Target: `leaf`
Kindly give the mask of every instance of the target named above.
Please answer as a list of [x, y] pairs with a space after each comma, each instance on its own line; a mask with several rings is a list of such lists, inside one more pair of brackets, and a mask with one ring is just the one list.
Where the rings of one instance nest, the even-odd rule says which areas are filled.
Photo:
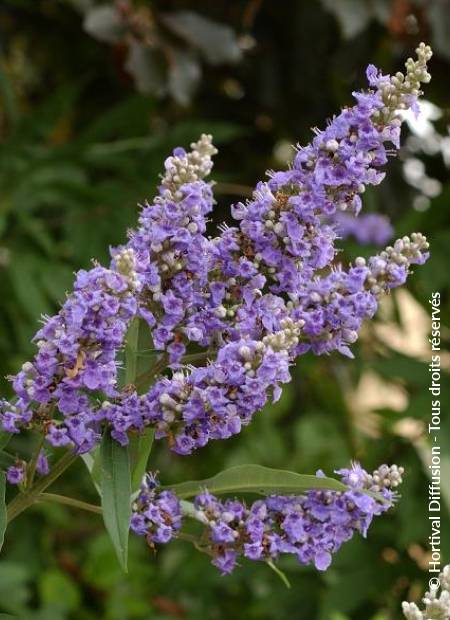
[[124, 571], [127, 572], [128, 541], [131, 512], [131, 479], [128, 446], [122, 446], [112, 438], [109, 432], [105, 431], [100, 448], [101, 474], [101, 498], [104, 522], [113, 544], [120, 564]]
[[[133, 493], [138, 490], [147, 466], [148, 459], [152, 448], [154, 436], [154, 430], [148, 427], [142, 434], [131, 436], [129, 444], [129, 450], [132, 486]], [[125, 341], [125, 385], [135, 384], [138, 370], [138, 353], [140, 341], [146, 336], [145, 331], [140, 327], [145, 327], [139, 319], [135, 317], [129, 326]]]
[[163, 23], [181, 38], [194, 47], [198, 48], [208, 62], [213, 65], [217, 65], [223, 63], [235, 63], [242, 59], [242, 52], [239, 46], [236, 35], [232, 29], [228, 26], [217, 22], [191, 11], [179, 11], [174, 13], [166, 14], [161, 16]]
[[30, 254], [20, 256], [20, 261], [14, 257], [9, 266], [9, 279], [17, 299], [17, 303], [28, 317], [34, 322], [37, 316], [49, 313], [51, 307], [39, 283], [39, 272], [41, 265], [39, 261]]
[[3, 545], [4, 539], [4, 535], [6, 530], [7, 522], [7, 517], [5, 496], [6, 486], [6, 477], [4, 472], [0, 472], [0, 552]]
[[12, 437], [12, 433], [9, 433], [5, 431], [0, 431], [0, 451], [2, 451], [7, 445]]
[[93, 484], [101, 497], [101, 473], [100, 456], [100, 452], [98, 448], [96, 448], [90, 452], [85, 453], [80, 455], [91, 477]]
[[143, 433], [130, 440], [131, 465], [132, 471], [132, 491], [136, 492], [139, 488], [146, 470], [154, 439], [154, 429], [149, 427]]
[[40, 598], [43, 604], [48, 606], [52, 606], [61, 611], [70, 612], [76, 611], [80, 603], [80, 591], [75, 581], [71, 580], [67, 574], [57, 569], [50, 569], [42, 574], [39, 583]]
[[347, 488], [343, 483], [331, 478], [300, 474], [293, 472], [269, 468], [253, 464], [232, 467], [210, 478], [198, 481], [190, 481], [177, 484], [170, 487], [180, 498], [187, 498], [195, 495], [205, 488], [212, 493], [221, 494], [238, 492], [243, 493], [255, 493], [264, 494], [281, 493], [285, 494], [300, 493], [313, 489], [326, 489], [345, 492]]
[[131, 322], [126, 335], [125, 342], [125, 383], [126, 385], [134, 383], [136, 378], [137, 364], [137, 354], [139, 338], [139, 330], [140, 320], [136, 316]]

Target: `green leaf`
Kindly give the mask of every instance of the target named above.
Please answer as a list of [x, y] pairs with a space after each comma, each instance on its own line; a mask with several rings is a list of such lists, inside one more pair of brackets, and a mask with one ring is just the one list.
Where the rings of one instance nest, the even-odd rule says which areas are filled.
[[136, 316], [132, 321], [128, 329], [125, 341], [125, 384], [133, 384], [136, 378], [137, 364], [137, 354], [139, 338], [139, 320]]
[[141, 434], [131, 438], [130, 443], [131, 466], [132, 476], [132, 491], [136, 492], [139, 488], [146, 470], [154, 439], [154, 429], [149, 427]]
[[3, 545], [4, 539], [4, 535], [6, 530], [7, 522], [7, 517], [5, 496], [6, 484], [6, 477], [4, 472], [0, 472], [0, 552]]
[[131, 518], [131, 478], [128, 446], [122, 446], [112, 438], [109, 432], [105, 431], [100, 448], [101, 474], [101, 498], [104, 522], [113, 544], [120, 564], [124, 571], [127, 572], [128, 543], [130, 516]]
[[43, 604], [54, 607], [61, 611], [76, 611], [80, 602], [80, 591], [75, 582], [70, 579], [67, 574], [57, 569], [50, 569], [42, 574], [39, 584], [40, 597]]
[[95, 447], [91, 452], [85, 453], [80, 455], [91, 477], [93, 484], [101, 497], [101, 474], [100, 453], [99, 449]]
[[9, 433], [5, 431], [0, 431], [0, 451], [4, 449], [7, 445], [12, 437], [12, 433]]
[[325, 489], [345, 492], [347, 488], [343, 483], [331, 478], [300, 474], [294, 472], [269, 468], [253, 464], [236, 466], [221, 472], [210, 478], [198, 481], [185, 482], [169, 487], [181, 498], [187, 498], [195, 495], [205, 488], [212, 493], [218, 494], [233, 493], [257, 493], [261, 494], [282, 493], [300, 493], [313, 489]]
[[[144, 433], [130, 437], [129, 449], [132, 484], [132, 491], [134, 492], [138, 490], [145, 472], [153, 443], [154, 433], [153, 429], [147, 428]], [[135, 384], [138, 371], [138, 367], [139, 347], [141, 340], [145, 340], [147, 336], [141, 322], [138, 318], [134, 318], [129, 326], [125, 343], [125, 373], [124, 380], [126, 385]]]

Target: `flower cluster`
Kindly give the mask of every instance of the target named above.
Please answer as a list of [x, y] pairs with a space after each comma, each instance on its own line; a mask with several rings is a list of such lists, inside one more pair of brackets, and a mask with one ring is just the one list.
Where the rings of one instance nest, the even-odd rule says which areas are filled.
[[156, 426], [156, 437], [168, 436], [171, 440], [173, 449], [180, 454], [190, 454], [193, 449], [203, 446], [211, 439], [224, 439], [240, 432], [242, 426], [250, 422], [254, 413], [262, 409], [270, 396], [274, 401], [280, 396], [280, 384], [290, 380], [289, 367], [289, 349], [285, 346], [276, 347], [276, 338], [286, 340], [285, 332], [294, 333], [293, 329], [285, 323], [283, 330], [258, 342], [249, 339], [228, 343], [219, 350], [216, 360], [207, 366], [196, 368], [186, 374], [177, 371], [172, 378], [159, 381], [142, 400], [145, 418]]
[[[9, 483], [13, 485], [19, 485], [27, 482], [27, 464], [25, 461], [18, 459], [15, 464], [8, 467], [6, 474], [6, 478]], [[48, 460], [44, 452], [41, 450], [37, 456], [34, 466], [35, 472], [41, 476], [44, 476], [48, 474], [50, 469]]]
[[[88, 451], [98, 443], [104, 425], [109, 426], [115, 439], [125, 445], [131, 432], [139, 432], [149, 425], [155, 426], [157, 438], [167, 437], [170, 447], [184, 455], [214, 439], [223, 439], [239, 432], [270, 399], [278, 399], [281, 385], [289, 380], [289, 366], [308, 350], [318, 356], [336, 351], [349, 356], [363, 321], [374, 316], [381, 295], [404, 283], [412, 265], [424, 263], [428, 256], [427, 240], [418, 233], [399, 240], [366, 262], [362, 257], [346, 268], [336, 261], [339, 230], [336, 219], [341, 213], [358, 215], [365, 186], [380, 183], [387, 157], [398, 148], [401, 122], [398, 110], [416, 106], [421, 83], [429, 80], [426, 65], [432, 53], [423, 43], [417, 49], [417, 60], [408, 59], [405, 75], [384, 76], [371, 65], [367, 71], [369, 90], [354, 93], [356, 104], [341, 111], [306, 147], [299, 147], [291, 170], [270, 173], [267, 181], [258, 184], [250, 201], [232, 206], [236, 227], [222, 226], [216, 238], [206, 236], [207, 217], [213, 207], [212, 183], [205, 180], [212, 168], [212, 156], [217, 152], [209, 135], [203, 135], [188, 152], [178, 147], [166, 161], [157, 198], [142, 207], [138, 224], [125, 246], [113, 249], [110, 268], [97, 266], [77, 274], [74, 290], [56, 316], [46, 319], [36, 338], [39, 353], [12, 379], [16, 400], [0, 402], [0, 422], [4, 430], [13, 433], [36, 426], [53, 446], [74, 445], [78, 453]], [[134, 385], [121, 386], [118, 375], [127, 328], [135, 316], [149, 324], [155, 349], [161, 351], [160, 362], [167, 362], [173, 374], [159, 376], [146, 394], [138, 393]], [[186, 347], [195, 346], [202, 366], [187, 366]]]
[[[233, 206], [232, 214], [240, 223], [239, 228], [224, 227], [219, 237], [208, 241], [200, 235], [193, 250], [185, 248], [185, 255], [204, 253], [203, 270], [192, 272], [188, 280], [182, 275], [183, 289], [174, 293], [167, 283], [163, 293], [164, 317], [155, 330], [157, 347], [162, 345], [160, 335], [173, 339], [173, 323], [182, 318], [185, 324], [176, 332], [177, 342], [166, 347], [173, 362], [183, 354], [186, 339], [207, 348], [207, 366], [177, 371], [171, 378], [163, 378], [130, 407], [130, 396], [118, 407], [107, 410], [117, 436], [126, 419], [126, 428], [141, 428], [149, 423], [156, 425], [157, 437], [166, 436], [175, 451], [184, 455], [214, 439], [222, 439], [238, 432], [266, 402], [269, 395], [279, 396], [279, 383], [289, 382], [288, 366], [299, 355], [309, 350], [318, 355], [336, 350], [351, 357], [350, 345], [355, 342], [363, 321], [374, 316], [380, 295], [405, 282], [411, 264], [422, 264], [428, 257], [426, 239], [419, 234], [398, 241], [390, 248], [366, 262], [361, 257], [348, 270], [334, 263], [337, 232], [329, 219], [344, 211], [358, 213], [361, 207], [360, 196], [367, 184], [379, 182], [384, 174], [376, 171], [387, 161], [386, 141], [398, 146], [399, 120], [391, 109], [396, 100], [386, 94], [386, 78], [374, 77], [372, 68], [368, 73], [373, 90], [368, 93], [356, 93], [357, 105], [343, 111], [309, 146], [299, 150], [291, 171], [272, 173], [269, 182], [258, 184], [251, 202]], [[285, 331], [286, 321], [296, 325], [296, 341], [275, 350], [264, 340]], [[417, 49], [420, 66], [430, 57], [429, 48], [422, 46]], [[182, 166], [174, 155], [169, 167], [177, 170]], [[183, 153], [183, 170], [189, 170], [188, 156]], [[166, 184], [170, 186], [178, 176], [175, 172]], [[206, 170], [211, 170], [208, 150]], [[407, 99], [401, 94], [402, 107]]]
[[213, 208], [212, 186], [203, 180], [210, 172], [212, 167], [211, 157], [218, 151], [213, 145], [211, 136], [203, 134], [197, 143], [191, 144], [191, 150], [188, 154], [180, 147], [165, 161], [165, 173], [161, 181], [160, 192], [152, 204], [145, 205], [140, 215], [138, 228], [130, 233], [130, 240], [127, 247], [133, 250], [137, 259], [136, 268], [142, 279], [143, 288], [139, 298], [139, 314], [151, 326], [154, 345], [161, 350], [166, 350], [172, 363], [178, 362], [185, 351], [185, 343], [189, 338], [189, 331], [186, 327], [186, 314], [191, 313], [203, 303], [202, 289], [207, 285], [210, 256], [210, 243], [204, 235], [206, 228], [206, 216]]
[[[68, 298], [57, 316], [46, 318], [43, 326], [34, 337], [39, 350], [32, 363], [27, 361], [12, 381], [18, 400], [13, 404], [3, 403], [2, 423], [4, 430], [14, 433], [31, 422], [34, 416], [45, 425], [48, 441], [56, 446], [74, 443], [80, 452], [88, 451], [98, 439], [98, 434], [92, 426], [93, 418], [89, 395], [99, 391], [112, 396], [117, 393], [117, 355], [122, 346], [130, 320], [136, 313], [136, 291], [138, 281], [134, 266], [133, 251], [125, 250], [115, 255], [113, 270], [97, 266], [89, 271], [81, 271], [77, 274], [73, 292]], [[52, 422], [52, 412], [56, 407], [65, 420], [61, 423]]]
[[[426, 592], [422, 600], [424, 607], [422, 612], [415, 603], [405, 602], [402, 603], [403, 614], [407, 620], [448, 620], [450, 617], [450, 565], [446, 565], [439, 577], [439, 583], [432, 587], [430, 591]], [[441, 590], [439, 594], [439, 586]]]
[[[319, 570], [326, 570], [331, 563], [332, 555], [357, 532], [365, 536], [373, 517], [382, 513], [392, 506], [394, 499], [393, 491], [401, 482], [402, 468], [382, 466], [372, 474], [368, 474], [356, 463], [351, 468], [338, 471], [343, 481], [348, 487], [347, 491], [312, 490], [301, 496], [271, 496], [255, 502], [248, 507], [244, 502], [234, 499], [222, 501], [207, 491], [196, 496], [193, 506], [188, 514], [201, 522], [206, 530], [201, 539], [205, 549], [213, 558], [212, 563], [224, 573], [230, 573], [241, 556], [254, 560], [276, 560], [281, 554], [293, 554], [301, 564], [312, 564]], [[135, 505], [131, 526], [136, 533], [147, 536], [150, 543], [157, 542], [154, 530], [164, 523], [164, 538], [170, 540], [178, 527], [181, 505], [172, 492], [163, 491], [156, 500], [154, 494], [148, 499], [148, 485], [144, 483], [143, 489]], [[161, 511], [159, 501], [164, 507]]]
[[393, 237], [394, 231], [388, 217], [373, 213], [371, 214], [362, 215], [356, 218], [344, 213], [336, 214], [335, 220], [339, 236], [344, 239], [350, 237], [354, 237], [356, 241], [363, 245], [372, 244], [382, 246], [388, 242]]
[[133, 505], [133, 513], [130, 524], [130, 528], [137, 534], [141, 536], [145, 535], [148, 543], [152, 546], [169, 542], [176, 534], [181, 527], [182, 518], [181, 509], [179, 501], [173, 492], [164, 490], [159, 492], [158, 488], [159, 484], [155, 476], [151, 474], [146, 474], [142, 483], [139, 494]]

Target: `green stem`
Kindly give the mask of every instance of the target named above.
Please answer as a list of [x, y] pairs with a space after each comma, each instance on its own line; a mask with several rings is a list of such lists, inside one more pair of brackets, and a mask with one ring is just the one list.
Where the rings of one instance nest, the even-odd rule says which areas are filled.
[[[135, 385], [138, 388], [142, 387], [148, 381], [155, 377], [167, 367], [168, 362], [168, 358], [166, 354], [163, 354], [161, 358], [147, 371], [143, 373], [136, 378]], [[213, 354], [210, 352], [200, 352], [183, 356], [181, 360], [181, 364], [187, 364], [205, 361]]]
[[74, 498], [50, 493], [43, 493], [38, 497], [37, 501], [42, 502], [48, 502], [57, 503], [69, 506], [98, 514], [102, 514], [102, 510], [101, 506], [94, 505]]
[[201, 545], [197, 537], [194, 536], [190, 534], [183, 532], [178, 532], [177, 534], [177, 538], [184, 540], [191, 543], [197, 550], [210, 556], [213, 557], [213, 555], [212, 551], [205, 547]]
[[137, 366], [137, 353], [139, 337], [139, 320], [136, 316], [131, 323], [126, 336], [125, 353], [125, 384], [131, 384], [136, 380]]
[[181, 358], [181, 364], [187, 364], [194, 363], [200, 361], [205, 361], [210, 357], [212, 356], [212, 353], [208, 352], [198, 352], [200, 353], [195, 353], [186, 355]]
[[161, 358], [147, 371], [143, 373], [137, 377], [134, 383], [137, 388], [143, 387], [146, 383], [155, 377], [167, 367], [168, 359], [167, 354], [162, 354]]
[[42, 435], [39, 440], [37, 448], [35, 453], [31, 461], [30, 461], [27, 479], [26, 482], [26, 487], [29, 488], [32, 486], [40, 453], [43, 447], [45, 441], [45, 437], [46, 436]]
[[37, 501], [41, 493], [57, 479], [78, 457], [78, 455], [68, 451], [55, 465], [47, 476], [43, 477], [26, 492], [18, 494], [14, 498], [9, 504], [7, 508], [7, 522], [10, 522], [26, 509]]

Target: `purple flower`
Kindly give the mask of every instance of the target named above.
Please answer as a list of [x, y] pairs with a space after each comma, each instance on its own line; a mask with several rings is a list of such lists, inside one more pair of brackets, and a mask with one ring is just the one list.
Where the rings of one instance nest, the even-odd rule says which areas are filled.
[[24, 462], [19, 462], [14, 465], [8, 468], [6, 474], [7, 481], [11, 484], [16, 485], [21, 484], [25, 479], [25, 471], [26, 471]]
[[394, 231], [390, 222], [386, 216], [375, 214], [368, 214], [355, 217], [344, 213], [336, 214], [335, 219], [338, 233], [343, 239], [352, 236], [360, 243], [364, 245], [372, 243], [379, 246], [383, 246], [393, 237]]
[[[351, 215], [359, 241], [385, 239], [389, 227], [376, 216], [355, 217], [361, 208], [361, 196], [367, 186], [382, 182], [387, 156], [399, 147], [400, 120], [396, 110], [415, 105], [421, 82], [429, 81], [426, 65], [432, 51], [422, 44], [417, 50], [418, 61], [407, 60], [405, 78], [385, 76], [371, 65], [368, 69], [369, 90], [354, 93], [354, 106], [345, 108], [303, 148], [299, 146], [292, 166], [288, 171], [271, 172], [267, 181], [258, 183], [249, 202], [232, 207], [236, 226], [221, 225], [217, 238], [206, 236], [207, 219], [213, 207], [212, 183], [207, 181], [216, 149], [206, 134], [187, 151], [178, 147], [165, 162], [165, 169], [156, 198], [142, 207], [137, 226], [125, 246], [112, 249], [109, 269], [96, 265], [77, 274], [73, 290], [57, 315], [48, 318], [35, 336], [38, 352], [12, 380], [15, 401], [0, 401], [0, 421], [3, 429], [14, 434], [30, 427], [44, 433], [52, 446], [72, 446], [80, 454], [97, 445], [105, 424], [119, 443], [126, 446], [130, 432], [141, 432], [148, 425], [154, 426], [157, 438], [167, 437], [172, 448], [180, 454], [188, 454], [212, 440], [225, 439], [239, 432], [267, 402], [279, 399], [282, 385], [290, 380], [289, 368], [299, 356], [311, 351], [315, 356], [337, 352], [349, 357], [363, 322], [375, 314], [380, 296], [405, 282], [412, 264], [423, 264], [429, 256], [427, 240], [418, 233], [400, 239], [367, 262], [359, 258], [347, 270], [337, 262], [338, 219]], [[167, 359], [174, 374], [158, 378], [146, 394], [138, 395], [132, 386], [120, 386], [118, 377], [126, 335], [132, 319], [139, 317], [151, 328], [154, 346], [164, 354], [158, 362]], [[182, 367], [191, 342], [204, 358], [203, 365]], [[165, 528], [157, 536], [165, 538]]]
[[181, 526], [181, 507], [179, 501], [173, 492], [169, 491], [160, 491], [158, 482], [153, 474], [148, 474], [143, 480], [139, 494], [133, 505], [133, 512], [129, 527], [137, 534], [141, 536], [146, 536], [148, 543], [152, 545], [157, 544], [164, 544], [170, 541], [174, 537]]
[[36, 464], [36, 470], [40, 475], [44, 476], [48, 474], [50, 470], [48, 459], [43, 451], [40, 451]]
[[[206, 491], [196, 496], [188, 515], [193, 516], [203, 524], [205, 531], [201, 538], [202, 542], [213, 557], [212, 563], [224, 574], [230, 573], [236, 565], [239, 557], [245, 557], [253, 561], [275, 560], [282, 554], [293, 554], [300, 564], [311, 564], [321, 571], [327, 570], [331, 563], [333, 554], [357, 532], [365, 536], [374, 516], [380, 515], [393, 505], [394, 498], [391, 490], [400, 484], [403, 470], [394, 466], [382, 465], [370, 475], [356, 462], [348, 469], [343, 469], [338, 472], [349, 490], [342, 491], [312, 490], [300, 496], [272, 496], [256, 501], [248, 507], [245, 503], [234, 499], [223, 501]], [[169, 542], [181, 526], [181, 504], [170, 490], [160, 492], [153, 475], [148, 476], [132, 509], [131, 529], [141, 536], [145, 535], [150, 545]], [[318, 471], [318, 477], [323, 477], [323, 473]]]

